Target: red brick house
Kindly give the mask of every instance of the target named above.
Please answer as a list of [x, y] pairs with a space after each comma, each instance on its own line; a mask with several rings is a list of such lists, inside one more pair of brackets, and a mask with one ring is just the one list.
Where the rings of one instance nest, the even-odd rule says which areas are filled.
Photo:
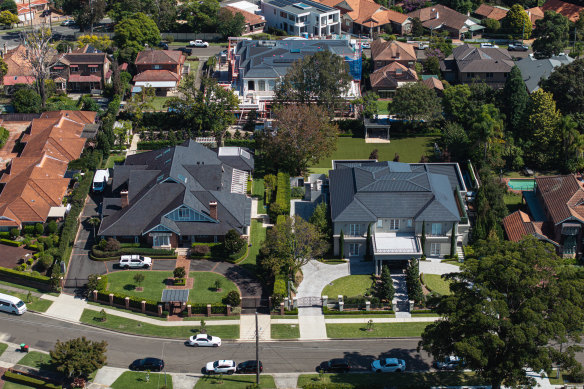
[[186, 57], [182, 52], [173, 50], [146, 50], [138, 53], [135, 64], [138, 73], [133, 79], [135, 86], [142, 87], [150, 87], [155, 88], [157, 95], [165, 96], [169, 90], [175, 89], [178, 85], [180, 81], [183, 67]]
[[58, 90], [64, 90], [72, 92], [78, 92], [87, 93], [93, 91], [102, 91], [106, 83], [110, 81], [111, 77], [110, 62], [105, 53], [69, 53], [64, 55], [52, 69], [53, 73], [52, 77], [55, 81]]

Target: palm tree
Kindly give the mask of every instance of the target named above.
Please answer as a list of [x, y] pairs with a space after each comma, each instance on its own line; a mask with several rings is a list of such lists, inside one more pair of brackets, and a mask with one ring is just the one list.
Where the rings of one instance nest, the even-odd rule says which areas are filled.
[[93, 228], [94, 238], [96, 235], [96, 228], [100, 223], [101, 222], [100, 218], [96, 217], [91, 217], [88, 221], [88, 222]]
[[570, 159], [574, 159], [577, 161], [583, 158], [584, 150], [584, 137], [577, 129], [578, 125], [569, 114], [561, 118], [559, 125], [562, 141], [564, 160], [564, 165], [567, 170], [571, 170], [569, 164]]

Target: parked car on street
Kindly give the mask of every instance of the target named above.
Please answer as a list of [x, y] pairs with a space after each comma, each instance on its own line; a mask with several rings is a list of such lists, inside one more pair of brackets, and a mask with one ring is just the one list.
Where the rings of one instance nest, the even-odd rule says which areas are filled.
[[169, 50], [169, 47], [167, 43], [165, 42], [160, 42], [158, 45], [158, 47], [162, 48], [164, 50]]
[[183, 53], [188, 56], [192, 55], [192, 49], [185, 47], [180, 47], [176, 50], [183, 52]]
[[129, 367], [130, 370], [135, 370], [142, 371], [146, 370], [153, 371], [162, 371], [164, 368], [164, 362], [162, 359], [149, 357], [148, 358], [138, 359], [133, 362]]
[[152, 259], [150, 257], [146, 257], [139, 255], [122, 255], [119, 261], [119, 267], [127, 269], [132, 268], [147, 268], [151, 267], [152, 263]]
[[[249, 373], [253, 373], [254, 375], [257, 371], [257, 365], [256, 360], [249, 360], [238, 364], [237, 367], [236, 372], [242, 374]], [[263, 370], [263, 366], [261, 361], [259, 361], [259, 368], [260, 374]]]
[[350, 371], [351, 367], [349, 361], [343, 358], [339, 358], [335, 359], [332, 359], [321, 364], [318, 370], [323, 370], [326, 372], [342, 372], [346, 373]]
[[76, 25], [75, 21], [71, 19], [70, 19], [63, 21], [61, 24], [61, 26], [72, 26]]
[[498, 46], [493, 43], [487, 42], [485, 43], [481, 43], [480, 46], [482, 48], [498, 48]]
[[236, 363], [232, 360], [219, 360], [207, 363], [204, 371], [208, 374], [231, 374], [235, 373], [236, 369]]
[[201, 40], [195, 40], [189, 42], [189, 46], [194, 47], [208, 47], [209, 45], [209, 43], [205, 41]]
[[384, 358], [386, 359], [377, 360], [371, 363], [371, 367], [372, 371], [377, 373], [386, 372], [401, 372], [405, 371], [406, 367], [405, 361], [395, 358]]
[[522, 43], [512, 43], [508, 45], [508, 51], [525, 51], [529, 50], [529, 46], [526, 45]]
[[454, 370], [459, 367], [463, 367], [464, 365], [464, 361], [460, 358], [456, 356], [448, 356], [443, 359], [444, 360], [434, 362], [434, 366], [436, 369], [443, 370]]
[[221, 346], [221, 340], [219, 337], [215, 337], [207, 334], [199, 334], [190, 337], [188, 343], [190, 346], [197, 347], [217, 347]]
[[6, 294], [0, 293], [0, 311], [14, 314], [21, 315], [27, 311], [27, 307], [25, 303], [19, 298]]

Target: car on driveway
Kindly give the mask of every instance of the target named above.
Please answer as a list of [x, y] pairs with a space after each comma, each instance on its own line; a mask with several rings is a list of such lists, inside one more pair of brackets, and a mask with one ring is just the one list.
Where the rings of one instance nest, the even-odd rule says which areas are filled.
[[369, 42], [362, 42], [361, 45], [362, 48], [365, 49], [370, 49], [371, 47]]
[[[254, 373], [254, 375], [257, 371], [257, 365], [256, 360], [247, 360], [249, 361], [242, 362], [237, 365], [237, 367], [236, 372], [241, 374], [250, 373]], [[259, 361], [259, 368], [260, 374], [263, 370], [263, 366], [261, 361]]]
[[448, 356], [443, 359], [444, 360], [434, 362], [434, 367], [439, 370], [454, 370], [460, 367], [464, 367], [464, 361], [460, 358], [456, 356]]
[[342, 372], [346, 373], [350, 371], [351, 367], [349, 361], [343, 358], [336, 358], [322, 363], [319, 367], [318, 371], [322, 370], [326, 372]]
[[231, 374], [235, 373], [236, 369], [236, 363], [232, 360], [219, 360], [207, 363], [204, 371], [208, 374]]
[[405, 371], [406, 367], [405, 361], [395, 358], [387, 358], [383, 359], [377, 360], [371, 363], [371, 370], [378, 373], [385, 372], [401, 372]]
[[190, 346], [197, 347], [217, 347], [221, 346], [221, 340], [219, 337], [215, 337], [207, 334], [199, 334], [190, 337], [188, 343]]
[[202, 40], [193, 40], [195, 41], [190, 41], [189, 44], [190, 47], [208, 47], [209, 45], [209, 43]]
[[529, 50], [529, 46], [526, 45], [521, 43], [512, 43], [508, 45], [508, 51], [525, 51]]
[[164, 362], [162, 359], [149, 357], [149, 358], [138, 359], [133, 362], [129, 367], [130, 370], [145, 371], [143, 370], [156, 371], [162, 371], [164, 368]]
[[152, 266], [152, 260], [150, 257], [146, 257], [139, 255], [122, 255], [120, 259], [118, 264], [120, 268], [128, 269], [131, 268], [148, 268]]

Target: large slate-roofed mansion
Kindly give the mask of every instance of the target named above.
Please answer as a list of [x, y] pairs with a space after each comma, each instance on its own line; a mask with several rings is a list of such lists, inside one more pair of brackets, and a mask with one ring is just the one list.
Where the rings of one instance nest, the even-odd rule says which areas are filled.
[[392, 265], [403, 266], [408, 259], [421, 257], [424, 251], [421, 244], [422, 224], [426, 223], [425, 232], [426, 237], [425, 252], [428, 257], [442, 257], [451, 254], [451, 233], [456, 235], [456, 245], [466, 244], [468, 239], [469, 222], [460, 193], [467, 192], [457, 163], [420, 163], [412, 164], [393, 162], [345, 161], [335, 163], [329, 174], [330, 186], [330, 206], [333, 229], [335, 255], [339, 254], [341, 230], [343, 231], [345, 257], [361, 257], [365, 255], [367, 231], [369, 224], [371, 228], [372, 251], [378, 275], [384, 262]]
[[253, 157], [247, 150], [237, 147], [222, 147], [216, 152], [196, 142], [190, 140], [179, 146], [128, 156], [123, 165], [116, 165], [113, 170], [112, 197], [103, 200], [102, 220], [98, 235], [102, 237], [113, 237], [122, 241], [147, 242], [154, 247], [176, 247], [194, 242], [220, 242], [229, 230], [234, 229], [241, 234], [248, 235], [251, 213], [251, 199], [246, 196], [247, 180], [254, 167]]

